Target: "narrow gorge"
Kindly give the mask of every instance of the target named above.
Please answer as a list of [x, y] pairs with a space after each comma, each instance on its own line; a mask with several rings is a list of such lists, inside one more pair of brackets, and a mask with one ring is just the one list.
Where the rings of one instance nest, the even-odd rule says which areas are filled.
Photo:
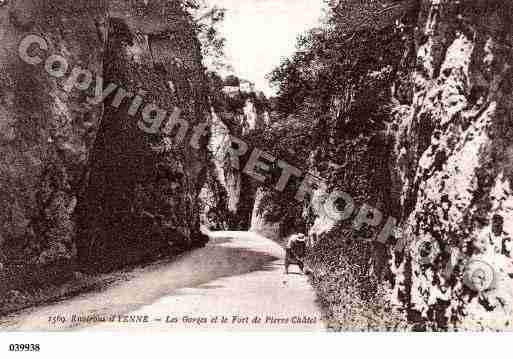
[[[307, 270], [330, 330], [415, 331], [513, 330], [513, 139], [513, 4], [504, 0], [418, 0], [328, 1], [322, 23], [298, 37], [295, 52], [267, 76], [278, 92], [266, 95], [250, 81], [207, 68], [193, 2], [178, 0], [51, 0], [0, 0], [0, 315], [31, 305], [31, 296], [45, 286], [56, 288], [85, 274], [93, 276], [177, 256], [208, 245], [208, 231], [251, 231], [283, 245], [290, 234], [305, 233], [308, 238]], [[257, 173], [246, 171], [257, 149], [262, 163]]]

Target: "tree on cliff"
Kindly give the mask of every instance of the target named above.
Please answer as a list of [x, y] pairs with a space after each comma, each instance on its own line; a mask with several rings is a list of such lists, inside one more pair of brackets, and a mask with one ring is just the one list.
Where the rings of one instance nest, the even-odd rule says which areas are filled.
[[[269, 75], [269, 80], [277, 86], [278, 92], [275, 102], [277, 115], [276, 126], [283, 126], [282, 138], [275, 142], [275, 150], [279, 149], [286, 158], [297, 156], [291, 163], [299, 163], [302, 169], [321, 177], [328, 187], [320, 192], [337, 188], [349, 192], [358, 206], [367, 203], [378, 206], [387, 216], [389, 209], [387, 183], [387, 149], [381, 135], [391, 118], [392, 84], [396, 82], [407, 43], [402, 22], [409, 21], [412, 15], [402, 1], [399, 11], [378, 23], [372, 19], [383, 6], [380, 2], [342, 1], [328, 3], [326, 17], [320, 26], [299, 37], [296, 52]], [[383, 248], [374, 248], [371, 244], [352, 243], [352, 218], [331, 228], [326, 240], [341, 242], [336, 257], [329, 253], [322, 254], [326, 247], [319, 248], [319, 253], [314, 258], [314, 274], [326, 272], [331, 273], [322, 280], [332, 281], [329, 286], [333, 298], [348, 290], [352, 296], [356, 295], [370, 307], [372, 302], [379, 294], [379, 280], [385, 276], [384, 264], [388, 258]], [[305, 206], [291, 204], [294, 199], [286, 194], [267, 193], [268, 199], [261, 210], [275, 220], [284, 219], [284, 223], [294, 223], [296, 230], [312, 229], [317, 233], [325, 233], [318, 228], [331, 220], [314, 210], [310, 199]], [[347, 268], [346, 280], [355, 286], [350, 289], [340, 287], [346, 282], [336, 276], [343, 271], [331, 262], [337, 257], [338, 264], [353, 266], [354, 271]], [[365, 237], [372, 237], [373, 233], [365, 228]], [[336, 305], [345, 300], [337, 297]], [[297, 217], [303, 218], [303, 223], [297, 223]]]
[[228, 62], [225, 56], [224, 49], [226, 40], [219, 31], [219, 27], [225, 19], [226, 9], [210, 5], [204, 0], [185, 0], [184, 5], [192, 15], [194, 20], [194, 26], [202, 46], [202, 53], [204, 61], [209, 68], [217, 71], [222, 70], [231, 70], [231, 66]]
[[326, 21], [329, 24], [335, 26], [337, 30], [345, 34], [352, 34], [361, 30], [370, 28], [378, 30], [388, 27], [398, 21], [406, 14], [419, 6], [419, 0], [325, 0], [327, 16]]

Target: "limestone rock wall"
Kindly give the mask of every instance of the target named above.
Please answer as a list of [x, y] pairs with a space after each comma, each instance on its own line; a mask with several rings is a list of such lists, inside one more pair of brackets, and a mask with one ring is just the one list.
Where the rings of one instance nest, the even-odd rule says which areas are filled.
[[[70, 69], [74, 66], [84, 67], [101, 76], [103, 72], [105, 41], [104, 25], [107, 17], [107, 10], [105, 1], [38, 1], [21, 0], [3, 2], [0, 6], [0, 228], [0, 263], [23, 263], [30, 262], [42, 264], [52, 261], [72, 258], [76, 252], [74, 237], [76, 228], [74, 217], [78, 199], [86, 178], [88, 162], [102, 115], [102, 104], [89, 104], [86, 92], [68, 92], [63, 89], [64, 80], [50, 75], [45, 69], [45, 60], [51, 55], [60, 55], [66, 58]], [[29, 64], [19, 57], [19, 44], [28, 35], [40, 36], [48, 48], [39, 50], [37, 45], [30, 46], [28, 53], [32, 56], [39, 56], [35, 64]]]
[[[198, 196], [204, 182], [208, 160], [207, 149], [210, 109], [199, 44], [192, 21], [181, 1], [149, 0], [119, 1], [12, 0], [0, 2], [0, 222], [0, 271], [5, 267], [9, 273], [23, 267], [78, 261], [92, 270], [108, 270], [118, 266], [181, 251], [205, 244], [206, 238], [200, 233]], [[34, 39], [27, 47], [28, 62], [19, 56], [20, 42], [29, 35]]]
[[230, 130], [213, 109], [212, 114], [212, 125], [210, 128], [209, 151], [211, 160], [208, 174], [208, 178], [202, 190], [201, 197], [203, 205], [202, 217], [204, 225], [212, 229], [226, 229], [230, 228], [231, 220], [236, 214], [240, 197], [241, 185], [241, 179], [239, 171], [232, 167], [229, 152], [231, 144]]
[[[260, 134], [266, 130], [266, 126], [269, 122], [267, 112], [258, 108], [250, 94], [237, 90], [234, 94], [217, 91], [223, 94], [213, 101], [212, 125], [210, 129], [210, 136], [209, 151], [213, 164], [209, 182], [204, 189], [205, 217], [210, 226], [235, 230], [248, 230], [251, 226], [251, 220], [256, 197], [257, 185], [254, 180], [242, 172], [245, 163], [254, 145], [252, 139], [255, 134]], [[240, 168], [236, 168], [236, 159], [231, 155], [232, 149], [236, 149], [240, 141], [246, 142], [249, 149], [247, 155], [241, 157]]]
[[[413, 101], [397, 108], [395, 128], [394, 182], [399, 190], [403, 234], [402, 239], [407, 245], [406, 257], [397, 254], [394, 263], [397, 276], [396, 295], [410, 311], [410, 319], [426, 328], [511, 329], [513, 296], [511, 237], [513, 233], [512, 154], [512, 78], [513, 50], [512, 46], [513, 16], [511, 3], [502, 1], [456, 1], [422, 0], [416, 37], [417, 51], [416, 69], [413, 75]], [[421, 248], [429, 249], [423, 255]]]
[[[210, 121], [206, 82], [201, 61], [200, 48], [188, 16], [181, 8], [179, 2], [151, 1], [146, 5], [142, 0], [129, 6], [124, 2], [112, 2], [108, 46], [105, 56], [104, 76], [107, 83], [115, 83], [132, 95], [116, 104], [117, 93], [108, 99], [93, 155], [91, 175], [81, 208], [81, 230], [79, 234], [79, 258], [89, 263], [101, 262], [108, 267], [139, 260], [145, 257], [179, 251], [204, 244], [207, 240], [200, 232], [200, 211], [199, 194], [206, 176], [208, 129]], [[144, 100], [138, 111], [133, 111], [135, 93]], [[176, 110], [180, 115], [172, 118]]]

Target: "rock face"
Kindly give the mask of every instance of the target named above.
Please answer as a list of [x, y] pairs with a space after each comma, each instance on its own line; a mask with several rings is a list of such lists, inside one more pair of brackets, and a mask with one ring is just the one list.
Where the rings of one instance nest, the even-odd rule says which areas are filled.
[[[312, 142], [310, 172], [326, 180], [303, 210], [304, 221], [313, 237], [335, 239], [350, 242], [340, 256], [359, 256], [351, 261], [363, 271], [366, 282], [374, 273], [378, 282], [389, 278], [393, 285], [392, 296], [408, 315], [408, 321], [420, 330], [481, 329], [511, 329], [513, 314], [513, 263], [512, 259], [513, 205], [512, 179], [513, 143], [511, 139], [512, 117], [513, 8], [511, 2], [491, 1], [422, 0], [406, 1], [408, 13], [396, 26], [385, 27], [374, 33], [380, 40], [367, 43], [361, 56], [368, 67], [354, 75], [326, 96], [330, 102], [322, 110], [323, 118], [316, 131], [326, 137]], [[348, 192], [358, 207], [365, 203], [398, 220], [397, 228], [385, 245], [377, 243], [366, 244], [351, 242], [355, 237], [374, 238], [383, 227], [355, 228], [353, 217], [342, 223], [331, 220], [315, 209], [315, 203], [336, 187]], [[265, 205], [271, 213], [277, 206], [281, 223], [295, 231], [302, 231], [301, 225], [282, 220], [291, 206], [280, 204], [279, 196], [272, 196]], [[330, 247], [321, 242], [314, 250], [321, 254]], [[353, 29], [355, 38], [365, 38], [365, 32]], [[255, 218], [255, 223], [261, 226], [262, 218]], [[315, 260], [322, 262], [323, 256], [319, 254]], [[386, 44], [386, 50], [375, 44]]]
[[212, 118], [212, 124], [210, 128], [210, 138], [209, 149], [212, 165], [207, 183], [202, 193], [205, 223], [213, 228], [222, 228], [236, 230], [248, 230], [251, 226], [251, 221], [256, 195], [257, 185], [242, 171], [251, 151], [251, 148], [246, 155], [241, 156], [240, 161], [231, 153], [237, 151], [240, 144], [244, 143], [251, 147], [252, 143], [252, 137], [265, 131], [269, 121], [269, 115], [265, 107], [267, 100], [263, 94], [256, 94], [253, 88], [247, 89], [237, 86], [223, 86], [222, 80], [217, 79], [217, 87], [215, 79], [210, 86], [213, 99]]
[[214, 159], [215, 169], [215, 176], [226, 192], [226, 209], [234, 215], [237, 211], [240, 198], [241, 184], [240, 173], [233, 167], [229, 152], [232, 145], [230, 129], [222, 121], [215, 112], [213, 115], [213, 124], [211, 128], [210, 146], [210, 150]]
[[[504, 329], [512, 327], [513, 281], [511, 239], [513, 232], [513, 195], [511, 184], [513, 173], [512, 110], [513, 48], [511, 43], [513, 14], [510, 2], [488, 1], [425, 1], [421, 2], [417, 35], [417, 64], [413, 77], [413, 101], [397, 108], [395, 152], [391, 167], [395, 169], [393, 179], [399, 193], [403, 234], [402, 240], [409, 245], [406, 256], [396, 256], [396, 295], [410, 310], [410, 319], [432, 328]], [[429, 251], [418, 257], [422, 248]]]
[[[377, 111], [355, 113], [358, 121], [330, 124], [338, 118], [329, 113], [325, 134], [330, 134], [342, 125], [342, 136], [339, 131], [327, 144], [320, 147], [312, 169], [327, 179], [327, 188], [320, 188], [315, 195], [320, 198], [334, 186], [345, 189], [358, 204], [367, 203], [398, 219], [398, 225], [387, 247], [376, 246], [366, 254], [375, 265], [384, 268], [384, 259], [390, 259], [388, 269], [377, 278], [391, 278], [394, 288], [392, 298], [408, 313], [408, 321], [420, 330], [477, 329], [511, 329], [513, 314], [513, 267], [511, 238], [513, 230], [513, 193], [511, 188], [513, 152], [511, 136], [513, 46], [511, 42], [513, 9], [509, 2], [489, 1], [454, 1], [422, 0], [412, 22], [403, 25], [403, 39], [395, 44], [404, 48], [402, 58], [396, 54], [391, 64], [393, 71], [382, 65], [359, 78], [369, 84], [364, 90], [383, 91], [370, 95], [348, 87], [349, 96], [335, 95], [329, 110], [334, 113], [351, 110], [355, 103], [343, 101], [347, 97], [365, 105], [365, 97], [370, 98]], [[324, 219], [322, 213], [314, 212], [310, 233], [316, 235], [326, 232], [345, 238], [358, 234], [354, 227], [345, 232], [336, 228], [345, 224]], [[386, 126], [385, 130], [375, 127], [370, 119]], [[362, 233], [366, 239], [376, 234]], [[384, 86], [385, 82], [392, 85], [388, 91]]]
[[[77, 252], [74, 243], [75, 226], [74, 215], [77, 201], [84, 184], [88, 161], [102, 115], [102, 104], [92, 104], [86, 101], [88, 94], [84, 92], [67, 92], [63, 85], [65, 80], [49, 74], [45, 67], [45, 61], [51, 55], [61, 55], [65, 57], [70, 69], [75, 66], [86, 68], [101, 76], [103, 71], [104, 33], [102, 26], [106, 22], [107, 14], [105, 1], [24, 1], [4, 1], [0, 6], [0, 67], [0, 206], [0, 252], [13, 261], [30, 261], [43, 264], [49, 261], [72, 257]], [[30, 65], [19, 56], [19, 47], [22, 40], [32, 34], [38, 34], [41, 44], [32, 43], [28, 52], [28, 56], [37, 56]]]
[[[210, 115], [199, 44], [190, 18], [180, 1], [60, 1], [19, 0], [0, 2], [0, 81], [0, 223], [0, 262], [9, 266], [15, 263], [41, 265], [63, 260], [78, 260], [86, 265], [107, 269], [164, 253], [175, 252], [204, 244], [206, 239], [199, 231], [199, 211], [198, 196], [204, 180], [207, 164], [207, 133]], [[27, 47], [25, 61], [19, 55], [20, 41], [31, 34]]]
[[[254, 201], [255, 189], [250, 179], [237, 166], [238, 160], [232, 155], [232, 151], [237, 149], [238, 143], [244, 140], [246, 134], [250, 134], [252, 129], [244, 126], [246, 115], [222, 112], [220, 116], [215, 113], [212, 127], [210, 149], [214, 165], [212, 169], [212, 184], [207, 192], [217, 197], [211, 208], [211, 222], [223, 223], [224, 227], [234, 230], [249, 230], [252, 209]], [[243, 168], [245, 159], [242, 155], [239, 167]], [[256, 114], [252, 113], [253, 117], [257, 118]], [[228, 127], [225, 123], [231, 123]]]
[[[181, 250], [204, 244], [206, 239], [200, 232], [199, 194], [205, 179], [207, 164], [207, 128], [210, 114], [199, 45], [186, 13], [181, 8], [179, 2], [151, 1], [146, 6], [142, 1], [135, 6], [113, 1], [110, 5], [110, 24], [104, 70], [105, 84], [119, 84], [116, 94], [107, 99], [102, 124], [96, 141], [89, 180], [80, 209], [79, 258], [88, 262], [101, 262], [115, 265], [118, 258], [122, 264], [147, 256]], [[121, 90], [130, 93], [126, 99], [117, 101]], [[142, 103], [132, 97], [138, 93]]]

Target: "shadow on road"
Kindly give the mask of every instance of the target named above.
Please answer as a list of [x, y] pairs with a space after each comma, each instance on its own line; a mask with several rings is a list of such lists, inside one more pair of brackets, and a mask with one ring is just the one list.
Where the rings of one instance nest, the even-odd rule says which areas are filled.
[[49, 305], [29, 309], [7, 316], [0, 321], [0, 328], [7, 330], [54, 330], [75, 329], [79, 326], [70, 323], [54, 326], [49, 325], [48, 318], [57, 315], [102, 315], [123, 314], [134, 311], [142, 306], [151, 304], [160, 298], [171, 294], [181, 288], [192, 288], [205, 285], [201, 288], [210, 288], [207, 283], [223, 277], [237, 276], [251, 272], [273, 270], [270, 264], [280, 258], [257, 250], [249, 249], [227, 237], [219, 238], [214, 238], [205, 248], [195, 250], [180, 257], [172, 262], [164, 261], [131, 269], [130, 272], [120, 272], [112, 274], [119, 279], [102, 287], [95, 287], [93, 290], [81, 293], [74, 297], [65, 299]]

